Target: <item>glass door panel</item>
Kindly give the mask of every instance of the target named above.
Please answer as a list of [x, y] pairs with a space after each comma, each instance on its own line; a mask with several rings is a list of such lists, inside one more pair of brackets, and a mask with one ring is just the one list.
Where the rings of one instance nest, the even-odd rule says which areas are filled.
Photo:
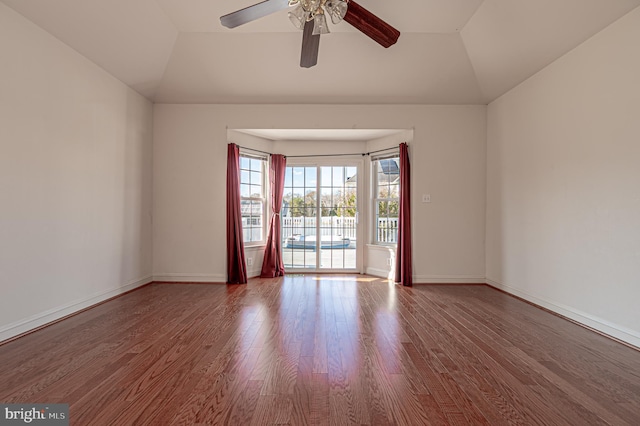
[[315, 269], [317, 264], [316, 243], [315, 239], [317, 231], [316, 221], [317, 189], [317, 167], [308, 167], [286, 167], [282, 213], [282, 236], [283, 260], [286, 269]]
[[286, 167], [283, 203], [281, 216], [283, 256], [285, 268], [289, 270], [357, 270], [357, 179], [358, 167], [341, 165], [321, 166], [294, 166]]
[[321, 207], [320, 230], [320, 269], [354, 269], [358, 266], [356, 260], [357, 236], [357, 181], [356, 177], [357, 167], [333, 166], [324, 166], [320, 168], [321, 174], [321, 196], [320, 203]]

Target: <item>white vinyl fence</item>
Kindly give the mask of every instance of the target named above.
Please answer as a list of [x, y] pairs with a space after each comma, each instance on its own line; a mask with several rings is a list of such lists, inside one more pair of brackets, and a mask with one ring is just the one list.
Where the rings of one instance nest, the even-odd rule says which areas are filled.
[[[327, 217], [321, 217], [320, 228], [321, 236], [341, 236], [356, 240], [356, 222], [354, 217], [343, 217], [329, 216]], [[285, 239], [294, 235], [305, 235], [309, 236], [316, 235], [316, 217], [282, 217], [282, 238]]]
[[377, 243], [397, 243], [398, 227], [398, 218], [378, 218], [376, 231], [377, 233]]
[[[343, 217], [329, 216], [327, 217], [321, 217], [320, 228], [321, 236], [341, 236], [356, 240], [356, 220], [352, 217]], [[305, 235], [309, 236], [316, 235], [316, 217], [282, 217], [282, 236], [283, 240], [294, 235]], [[378, 235], [378, 242], [389, 243], [394, 243], [397, 241], [398, 223], [398, 218], [379, 218], [377, 225], [376, 231]]]

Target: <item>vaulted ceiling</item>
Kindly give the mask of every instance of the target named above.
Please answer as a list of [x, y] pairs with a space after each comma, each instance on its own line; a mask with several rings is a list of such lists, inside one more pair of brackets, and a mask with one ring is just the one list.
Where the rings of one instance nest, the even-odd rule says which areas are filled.
[[401, 31], [399, 43], [386, 50], [344, 22], [330, 26], [331, 34], [322, 35], [318, 65], [308, 70], [298, 67], [302, 34], [290, 24], [286, 10], [234, 29], [227, 29], [220, 24], [219, 16], [253, 4], [259, 0], [0, 0], [39, 26], [76, 50], [149, 99], [161, 103], [341, 103], [486, 104], [515, 86], [639, 5], [639, 0], [359, 0], [360, 4]]

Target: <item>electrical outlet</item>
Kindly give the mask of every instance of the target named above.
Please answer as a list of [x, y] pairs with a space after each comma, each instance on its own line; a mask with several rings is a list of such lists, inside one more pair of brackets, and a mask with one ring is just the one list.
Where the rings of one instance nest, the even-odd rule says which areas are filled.
[[431, 202], [431, 198], [430, 194], [423, 194], [422, 197], [422, 202], [425, 203], [429, 203]]
[[253, 258], [249, 257], [248, 259], [247, 257], [247, 264], [248, 266], [252, 266], [253, 264]]

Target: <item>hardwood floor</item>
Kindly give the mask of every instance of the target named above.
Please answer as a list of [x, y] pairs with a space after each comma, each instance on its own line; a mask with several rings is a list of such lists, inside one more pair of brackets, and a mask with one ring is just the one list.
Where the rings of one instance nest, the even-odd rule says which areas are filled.
[[73, 425], [184, 424], [270, 425], [341, 424], [397, 425], [446, 424], [640, 425], [640, 353], [486, 286], [420, 286], [405, 289], [380, 279], [363, 276], [289, 276], [283, 279], [251, 280], [248, 285], [152, 284], [0, 347], [0, 402], [68, 403]]

